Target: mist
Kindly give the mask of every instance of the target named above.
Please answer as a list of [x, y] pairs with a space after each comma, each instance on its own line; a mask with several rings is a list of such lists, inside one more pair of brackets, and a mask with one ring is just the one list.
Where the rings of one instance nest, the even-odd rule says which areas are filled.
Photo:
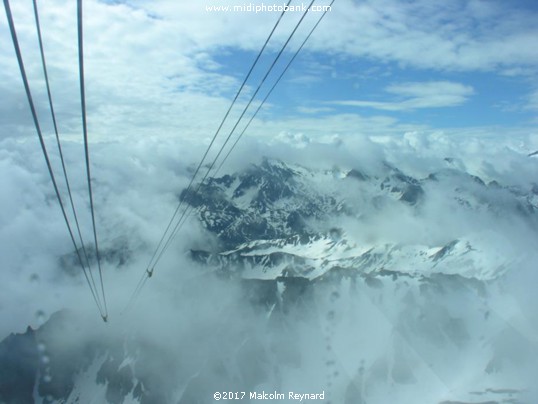
[[[80, 352], [90, 352], [91, 361], [74, 371], [75, 389], [69, 394], [83, 401], [137, 402], [136, 387], [152, 402], [212, 402], [215, 391], [324, 393], [327, 401], [337, 403], [400, 403], [465, 401], [474, 396], [496, 401], [515, 395], [526, 403], [538, 398], [532, 382], [538, 377], [536, 299], [529, 286], [536, 280], [536, 195], [532, 193], [538, 161], [512, 146], [515, 140], [466, 140], [492, 147], [462, 148], [461, 140], [435, 135], [387, 140], [359, 136], [328, 142], [324, 139], [310, 139], [305, 144], [290, 146], [288, 136], [275, 136], [274, 141], [248, 139], [219, 175], [249, 172], [265, 158], [278, 159], [297, 173], [295, 181], [306, 181], [297, 188], [314, 195], [331, 195], [344, 209], [305, 222], [324, 239], [337, 227], [351, 258], [356, 251], [392, 251], [383, 262], [346, 271], [332, 270], [315, 277], [244, 277], [242, 265], [232, 263], [225, 270], [217, 265], [203, 265], [192, 258], [192, 251], [204, 250], [217, 255], [226, 252], [218, 234], [211, 233], [197, 214], [190, 218], [132, 305], [129, 301], [157, 243], [195, 167], [195, 152], [187, 153], [172, 142], [149, 138], [125, 144], [103, 142], [93, 145], [97, 224], [104, 261], [104, 281], [111, 316], [106, 324], [101, 321], [81, 273], [74, 266], [73, 252], [36, 145], [29, 141], [2, 140], [0, 183], [3, 189], [0, 234], [3, 263], [0, 305], [1, 337], [39, 327], [40, 355], [51, 358], [40, 366], [41, 390], [52, 398], [61, 396], [57, 379], [46, 380], [47, 370], [85, 361]], [[85, 239], [90, 240], [90, 222], [82, 173], [81, 144], [67, 142], [65, 148]], [[429, 251], [432, 257], [452, 242], [470, 246], [468, 253], [432, 265], [419, 251]], [[411, 175], [423, 189], [414, 201], [401, 201], [402, 191], [394, 181]], [[346, 176], [352, 169], [364, 176], [363, 180]], [[302, 256], [315, 263], [317, 258], [304, 251]]]

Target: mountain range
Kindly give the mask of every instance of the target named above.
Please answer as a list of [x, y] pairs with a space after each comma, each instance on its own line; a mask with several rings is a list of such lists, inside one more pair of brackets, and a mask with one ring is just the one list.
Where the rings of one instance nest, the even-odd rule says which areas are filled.
[[[514, 298], [511, 287], [537, 258], [532, 249], [538, 227], [538, 184], [504, 184], [467, 173], [454, 158], [445, 158], [445, 168], [422, 176], [411, 175], [386, 162], [374, 169], [332, 167], [319, 169], [268, 158], [241, 171], [207, 180], [195, 195], [184, 190], [178, 197], [192, 208], [208, 242], [188, 249], [188, 261], [198, 276], [172, 288], [173, 308], [163, 313], [164, 331], [154, 333], [120, 324], [104, 335], [88, 328], [87, 321], [74, 310], [55, 312], [40, 328], [9, 336], [0, 343], [0, 403], [175, 403], [182, 404], [213, 403], [215, 391], [278, 392], [324, 393], [326, 403], [365, 404], [394, 402], [448, 404], [531, 403], [537, 396], [532, 382], [538, 374], [538, 337], [535, 324]], [[117, 256], [112, 246], [107, 256]]]

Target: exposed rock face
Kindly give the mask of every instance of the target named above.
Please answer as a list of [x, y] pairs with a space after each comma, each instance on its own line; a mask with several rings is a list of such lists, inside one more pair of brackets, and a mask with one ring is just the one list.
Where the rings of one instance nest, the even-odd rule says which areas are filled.
[[[416, 179], [387, 164], [377, 176], [367, 175], [355, 169], [343, 172], [336, 169], [331, 171], [315, 171], [273, 160], [266, 160], [259, 166], [253, 166], [246, 172], [210, 180], [195, 196], [182, 196], [195, 208], [200, 220], [207, 229], [217, 235], [222, 244], [219, 250], [192, 250], [191, 255], [194, 260], [205, 265], [217, 266], [226, 271], [240, 272], [247, 278], [274, 278], [278, 276], [303, 276], [314, 278], [333, 268], [340, 267], [371, 273], [386, 269], [410, 273], [445, 272], [483, 279], [490, 279], [502, 274], [508, 264], [500, 257], [492, 256], [488, 264], [478, 263], [493, 252], [484, 249], [482, 235], [466, 235], [437, 244], [418, 244], [386, 242], [382, 240], [367, 244], [359, 244], [343, 233], [342, 229], [332, 227], [331, 223], [341, 221], [356, 221], [358, 227], [364, 224], [372, 214], [381, 215], [395, 206], [408, 207], [409, 214], [420, 216], [427, 197], [440, 189], [450, 198], [446, 207], [480, 214], [486, 212], [495, 216], [514, 214], [538, 225], [537, 207], [533, 191], [501, 186], [496, 183], [486, 184], [478, 177], [453, 169], [433, 173], [423, 179]], [[361, 193], [361, 200], [350, 200], [350, 191]]]
[[39, 358], [34, 329], [33, 331], [29, 326], [27, 330], [24, 334], [12, 334], [2, 341], [0, 345], [0, 402], [19, 404], [33, 403], [33, 390], [37, 378], [39, 363]]

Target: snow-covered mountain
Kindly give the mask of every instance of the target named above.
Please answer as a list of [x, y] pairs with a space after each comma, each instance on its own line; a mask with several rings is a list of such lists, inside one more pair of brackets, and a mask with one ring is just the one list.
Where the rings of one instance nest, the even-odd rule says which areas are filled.
[[211, 243], [193, 245], [188, 254], [193, 271], [200, 274], [179, 285], [162, 285], [170, 296], [159, 301], [159, 315], [143, 313], [111, 325], [105, 334], [88, 326], [86, 320], [74, 311], [57, 312], [39, 329], [7, 337], [0, 345], [0, 403], [213, 403], [215, 391], [247, 392], [243, 402], [258, 402], [249, 393], [277, 392], [286, 395], [282, 402], [292, 402], [288, 392], [323, 393], [325, 403], [461, 403], [533, 403], [538, 397], [533, 381], [538, 377], [538, 324], [524, 298], [514, 293], [537, 258], [532, 248], [538, 238], [538, 185], [515, 186], [470, 175], [447, 158], [445, 169], [416, 178], [387, 163], [372, 171], [350, 168], [313, 169], [268, 158], [246, 170], [207, 181], [196, 195], [181, 194], [180, 198], [192, 206]]
[[[259, 279], [274, 279], [279, 276], [297, 276], [314, 279], [335, 268], [347, 269], [370, 275], [383, 271], [423, 275], [435, 273], [453, 274], [483, 280], [494, 279], [515, 264], [513, 256], [504, 256], [497, 248], [503, 241], [503, 236], [484, 226], [442, 241], [428, 240], [427, 234], [422, 237], [403, 237], [396, 243], [389, 233], [388, 240], [378, 239], [357, 241], [337, 224], [345, 222], [344, 228], [354, 227], [355, 232], [361, 232], [361, 227], [371, 226], [372, 218], [383, 217], [388, 212], [420, 218], [426, 206], [427, 193], [438, 194], [440, 188], [447, 199], [441, 208], [472, 215], [487, 215], [491, 217], [514, 215], [531, 224], [537, 224], [538, 202], [538, 186], [526, 190], [502, 186], [495, 182], [486, 185], [480, 178], [452, 169], [431, 174], [423, 179], [415, 179], [388, 165], [380, 176], [373, 177], [354, 169], [348, 170], [315, 171], [266, 159], [260, 166], [255, 166], [246, 172], [211, 180], [201, 188], [200, 195], [189, 199], [204, 226], [221, 240], [223, 248], [217, 251], [196, 250], [191, 252], [194, 260], [230, 271], [240, 272], [241, 277]], [[423, 219], [422, 231], [437, 224], [428, 222], [432, 213], [425, 213], [429, 216]], [[402, 228], [403, 232], [417, 230]]]

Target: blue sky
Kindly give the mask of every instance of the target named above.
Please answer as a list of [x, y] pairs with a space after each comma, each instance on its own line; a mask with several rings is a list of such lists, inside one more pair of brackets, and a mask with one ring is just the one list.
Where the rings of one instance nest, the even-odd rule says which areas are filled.
[[[345, 113], [364, 116], [387, 115], [402, 123], [427, 125], [433, 128], [491, 126], [508, 129], [515, 127], [535, 126], [537, 106], [531, 101], [536, 97], [537, 77], [537, 58], [529, 39], [538, 39], [538, 34], [528, 17], [536, 14], [537, 8], [532, 2], [474, 2], [485, 8], [483, 16], [457, 13], [473, 2], [455, 2], [460, 4], [439, 23], [439, 30], [443, 31], [443, 25], [462, 25], [457, 34], [471, 39], [467, 44], [477, 47], [476, 61], [466, 65], [466, 56], [460, 60], [449, 53], [440, 56], [438, 62], [432, 61], [425, 66], [407, 56], [405, 61], [397, 52], [380, 55], [354, 55], [336, 50], [325, 52], [305, 50], [271, 99], [275, 113], [288, 116], [296, 113], [322, 115]], [[222, 72], [240, 79], [255, 56], [255, 52], [249, 52], [227, 49], [214, 57]], [[392, 4], [396, 8], [404, 3], [429, 4], [436, 13], [444, 8], [429, 2], [379, 2]], [[383, 39], [391, 46], [417, 46], [411, 42], [391, 43], [399, 39], [390, 35]], [[527, 48], [528, 52], [523, 57], [511, 59], [511, 53], [517, 53], [513, 47]], [[426, 29], [416, 35], [411, 27], [408, 31], [409, 37], [428, 36]], [[509, 24], [493, 20], [501, 17], [501, 13], [514, 20]], [[506, 54], [492, 57], [490, 51], [494, 52], [503, 47]], [[337, 24], [332, 15], [328, 13], [327, 24]], [[502, 42], [512, 37], [513, 41], [506, 45]], [[402, 12], [402, 23], [409, 17]], [[334, 13], [343, 4], [335, 4]], [[517, 36], [522, 38], [520, 44], [516, 40]], [[390, 18], [381, 16], [380, 21]], [[435, 35], [435, 26], [430, 34]], [[372, 1], [372, 9], [377, 8]], [[484, 52], [483, 60], [479, 52]], [[466, 47], [464, 41], [460, 48]]]
[[[272, 138], [282, 132], [301, 133], [315, 139], [359, 134], [400, 136], [410, 131], [437, 131], [456, 132], [462, 129], [486, 133], [535, 135], [538, 118], [538, 7], [531, 1], [474, 0], [443, 2], [428, 0], [337, 0], [248, 132], [252, 136]], [[211, 137], [279, 13], [211, 12], [206, 8], [216, 5], [242, 5], [247, 3], [236, 0], [205, 0], [194, 2], [128, 0], [110, 1], [86, 0], [84, 4], [89, 121], [95, 139], [128, 136], [174, 136], [184, 140], [207, 139]], [[53, 0], [39, 4], [53, 93], [66, 135], [78, 133], [80, 127], [77, 100], [75, 5], [63, 0]], [[4, 45], [0, 52], [0, 85], [5, 96], [0, 103], [0, 113], [3, 117], [2, 136], [34, 136], [12, 47]], [[45, 121], [47, 111], [36, 43], [31, 4], [20, 0], [12, 0], [12, 6], [34, 95]], [[248, 86], [250, 93], [299, 18], [301, 13], [288, 13], [283, 19]], [[289, 46], [295, 50], [321, 13], [309, 13]], [[11, 45], [5, 17], [0, 16], [0, 36], [2, 43]], [[286, 52], [281, 63], [286, 63], [292, 53]], [[316, 4], [327, 5], [329, 0], [316, 0]]]
[[[525, 108], [527, 95], [533, 78], [507, 76], [493, 71], [481, 72], [441, 71], [398, 66], [395, 62], [381, 63], [368, 60], [335, 58], [316, 52], [305, 52], [270, 98], [275, 109], [280, 114], [288, 115], [296, 113], [307, 114], [312, 113], [324, 115], [338, 113], [355, 113], [366, 116], [382, 113], [392, 116], [400, 121], [422, 123], [439, 127], [454, 126], [497, 125], [510, 127], [516, 125], [532, 125], [536, 114], [533, 109]], [[426, 100], [419, 107], [411, 105], [397, 105], [414, 97], [393, 91], [400, 83], [430, 83], [433, 91], [443, 92], [442, 82], [457, 83], [463, 85], [462, 94], [437, 105]], [[240, 78], [246, 73], [246, 69], [256, 56], [254, 52], [231, 51], [215, 57], [223, 73]], [[340, 103], [361, 100], [364, 105], [347, 105]]]

